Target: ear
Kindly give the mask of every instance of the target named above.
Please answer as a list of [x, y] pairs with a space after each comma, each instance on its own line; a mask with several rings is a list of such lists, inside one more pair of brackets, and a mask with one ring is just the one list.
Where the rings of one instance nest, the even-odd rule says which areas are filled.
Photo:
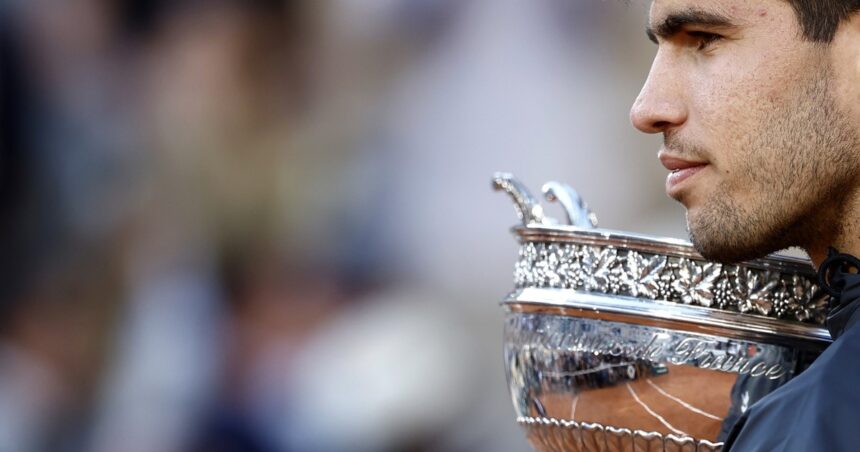
[[860, 75], [860, 12], [855, 12], [844, 22], [840, 28], [844, 28], [843, 34], [845, 35], [843, 38], [848, 46], [854, 51], [849, 55], [845, 56], [853, 60], [857, 75]]
[[834, 79], [834, 94], [842, 106], [847, 108], [846, 112], [850, 112], [857, 127], [858, 132], [860, 132], [860, 12], [855, 12], [840, 24], [838, 31], [830, 47]]

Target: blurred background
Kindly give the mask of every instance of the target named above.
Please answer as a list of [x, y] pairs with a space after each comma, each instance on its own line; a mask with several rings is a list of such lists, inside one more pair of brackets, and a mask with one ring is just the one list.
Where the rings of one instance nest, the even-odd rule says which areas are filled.
[[660, 138], [638, 134], [628, 122], [628, 109], [645, 78], [655, 50], [644, 35], [647, 2], [605, 0], [0, 0], [0, 443], [2, 451], [190, 452], [203, 451], [528, 451], [528, 446], [515, 421], [501, 359], [502, 313], [498, 303], [510, 289], [518, 245], [508, 229], [517, 222], [510, 199], [489, 189], [494, 171], [512, 171], [537, 193], [543, 181], [561, 180], [577, 188], [608, 228], [684, 238], [684, 211], [663, 194], [664, 171], [655, 158]]

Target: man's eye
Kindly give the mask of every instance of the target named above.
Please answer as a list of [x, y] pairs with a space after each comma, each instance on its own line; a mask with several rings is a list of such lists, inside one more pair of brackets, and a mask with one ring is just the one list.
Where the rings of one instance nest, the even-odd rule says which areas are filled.
[[695, 32], [688, 32], [688, 35], [694, 39], [697, 44], [698, 50], [703, 50], [707, 49], [710, 45], [722, 39], [722, 36], [714, 33], [694, 31]]

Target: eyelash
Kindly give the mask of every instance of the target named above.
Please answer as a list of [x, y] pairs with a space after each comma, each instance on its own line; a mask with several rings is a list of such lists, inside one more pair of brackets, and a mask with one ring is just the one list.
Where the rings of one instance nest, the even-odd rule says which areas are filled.
[[722, 39], [723, 37], [717, 34], [706, 32], [688, 32], [688, 35], [698, 40], [698, 50], [703, 50], [707, 49], [710, 45]]

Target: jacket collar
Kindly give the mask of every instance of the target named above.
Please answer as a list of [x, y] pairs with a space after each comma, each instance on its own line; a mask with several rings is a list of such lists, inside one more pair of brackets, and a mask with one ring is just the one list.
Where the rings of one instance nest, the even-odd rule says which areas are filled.
[[860, 307], [860, 259], [848, 254], [840, 253], [831, 247], [828, 251], [828, 257], [821, 265], [818, 272], [819, 285], [831, 295], [826, 322], [826, 326], [834, 340], [860, 320], [860, 315], [855, 315]]

